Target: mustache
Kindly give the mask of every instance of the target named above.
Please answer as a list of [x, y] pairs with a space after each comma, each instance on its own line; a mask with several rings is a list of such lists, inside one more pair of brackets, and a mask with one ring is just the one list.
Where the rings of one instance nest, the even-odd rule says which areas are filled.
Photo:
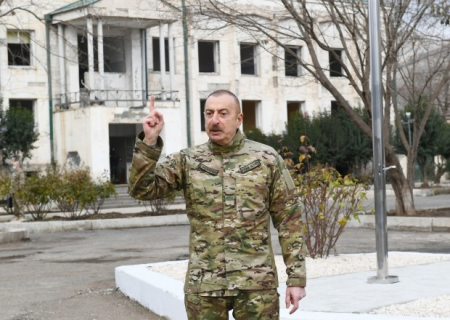
[[221, 128], [220, 127], [216, 125], [212, 125], [211, 127], [210, 125], [210, 130], [217, 130], [221, 131]]

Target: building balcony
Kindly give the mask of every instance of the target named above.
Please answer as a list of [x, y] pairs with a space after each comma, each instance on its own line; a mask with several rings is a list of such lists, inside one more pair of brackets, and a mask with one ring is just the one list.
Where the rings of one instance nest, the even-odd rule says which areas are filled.
[[146, 105], [152, 95], [154, 96], [156, 101], [178, 101], [178, 91], [148, 91], [142, 90], [97, 90], [79, 89], [81, 91], [56, 95], [54, 103], [55, 109], [60, 111], [102, 105], [109, 107], [125, 108], [134, 107], [138, 108]]

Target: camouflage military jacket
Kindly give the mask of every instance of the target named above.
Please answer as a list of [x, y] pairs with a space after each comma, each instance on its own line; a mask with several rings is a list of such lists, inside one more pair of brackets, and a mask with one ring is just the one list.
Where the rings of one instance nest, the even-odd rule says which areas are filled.
[[305, 248], [302, 230], [301, 214], [293, 191], [295, 187], [289, 173], [285, 168], [282, 159], [273, 148], [244, 138], [239, 131], [229, 146], [220, 146], [210, 142], [174, 153], [157, 163], [163, 143], [158, 137], [158, 148], [151, 148], [142, 142], [143, 133], [137, 137], [131, 170], [129, 194], [138, 199], [145, 200], [166, 197], [176, 190], [184, 190], [187, 212], [190, 223], [190, 254], [188, 271], [186, 276], [185, 293], [204, 292], [222, 290], [262, 290], [276, 288], [278, 284], [277, 273], [272, 249], [270, 231], [270, 216], [279, 233], [279, 238], [288, 277], [287, 286], [306, 286]]

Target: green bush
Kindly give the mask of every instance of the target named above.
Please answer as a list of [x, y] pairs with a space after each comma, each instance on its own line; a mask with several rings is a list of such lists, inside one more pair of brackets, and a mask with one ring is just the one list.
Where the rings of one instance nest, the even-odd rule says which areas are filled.
[[[43, 220], [51, 210], [53, 204], [70, 219], [77, 219], [91, 213], [98, 214], [106, 199], [117, 195], [114, 186], [105, 175], [96, 180], [92, 179], [89, 168], [84, 167], [70, 170], [59, 166], [52, 166], [47, 168], [45, 172], [36, 173], [27, 178], [26, 182], [16, 196], [20, 197], [24, 205], [34, 220]], [[0, 175], [0, 198], [5, 199], [10, 193], [10, 188], [11, 178], [6, 175]], [[5, 206], [5, 210], [9, 213], [10, 209]]]
[[90, 213], [97, 214], [103, 205], [106, 198], [116, 195], [114, 185], [108, 181], [104, 176], [97, 181], [92, 180], [89, 168], [83, 167], [70, 170], [56, 166], [47, 173], [53, 181], [53, 189], [52, 198], [61, 212], [71, 219], [78, 219]]
[[307, 138], [303, 136], [299, 139], [303, 145], [300, 149], [301, 152], [298, 164], [292, 165], [293, 161], [287, 161], [288, 168], [289, 166], [298, 191], [298, 196], [304, 215], [304, 230], [306, 243], [309, 254], [312, 258], [321, 257], [327, 257], [335, 246], [338, 239], [342, 233], [348, 221], [352, 219], [358, 220], [358, 213], [363, 212], [362, 203], [366, 198], [365, 185], [350, 175], [343, 176], [334, 168], [327, 166], [319, 165], [311, 166], [309, 162], [312, 153], [315, 153], [315, 149], [307, 144]]
[[91, 180], [87, 187], [89, 192], [93, 196], [90, 202], [86, 202], [86, 210], [94, 214], [98, 214], [104, 204], [105, 200], [113, 196], [117, 198], [117, 193], [116, 193], [114, 184], [110, 182], [105, 174], [96, 181]]
[[74, 170], [69, 170], [56, 166], [48, 172], [48, 174], [54, 182], [54, 189], [53, 187], [52, 197], [60, 211], [62, 212], [71, 219], [76, 219], [86, 214], [85, 208], [86, 204], [94, 201], [94, 197], [90, 191], [91, 178], [89, 169], [85, 168], [78, 168]]
[[282, 135], [274, 134], [276, 133], [264, 134], [260, 129], [256, 128], [253, 128], [253, 129], [246, 131], [245, 130], [245, 134], [246, 138], [268, 145], [272, 147], [276, 150], [279, 148], [282, 141]]
[[50, 211], [52, 204], [52, 196], [54, 187], [54, 182], [51, 176], [41, 173], [35, 173], [26, 179], [26, 182], [17, 195], [20, 197], [23, 203], [27, 210], [31, 215], [34, 220], [43, 220]]
[[[0, 199], [5, 200], [10, 194], [10, 189], [11, 179], [8, 175], [4, 174], [0, 174]], [[3, 207], [3, 208], [7, 214], [12, 214], [12, 210], [9, 208], [7, 204], [1, 206]]]
[[[332, 114], [325, 112], [317, 113], [312, 116], [306, 114], [296, 113], [291, 116], [282, 135], [270, 134], [264, 134], [258, 129], [254, 129], [244, 132], [247, 138], [269, 145], [281, 153], [285, 153], [284, 158], [289, 157], [294, 163], [298, 163], [298, 159], [301, 153], [299, 149], [302, 145], [298, 138], [303, 135], [307, 135], [315, 147], [319, 150], [310, 161], [315, 164], [328, 164], [334, 167], [343, 175], [351, 173], [358, 177], [364, 175], [367, 169], [367, 165], [373, 156], [371, 140], [361, 132], [351, 119], [341, 110]], [[365, 119], [364, 112], [358, 109], [356, 111]]]

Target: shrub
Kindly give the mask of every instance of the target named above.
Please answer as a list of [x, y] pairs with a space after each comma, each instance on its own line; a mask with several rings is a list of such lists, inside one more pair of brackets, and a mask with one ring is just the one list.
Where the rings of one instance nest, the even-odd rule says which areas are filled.
[[306, 242], [309, 253], [312, 258], [319, 257], [327, 257], [330, 253], [349, 220], [354, 219], [358, 220], [358, 213], [362, 212], [361, 203], [366, 199], [365, 188], [358, 183], [358, 180], [349, 175], [342, 177], [336, 169], [329, 167], [324, 167], [319, 165], [310, 169], [307, 173], [297, 176], [296, 180], [298, 184], [299, 196], [305, 215], [305, 223], [304, 228], [306, 236]]
[[178, 192], [173, 192], [169, 197], [156, 199], [151, 200], [143, 202], [145, 207], [147, 211], [156, 214], [162, 214], [166, 212], [169, 205], [172, 204], [175, 199], [180, 193]]
[[[25, 185], [19, 192], [18, 196], [20, 196], [27, 210], [31, 215], [34, 220], [43, 220], [51, 209], [53, 202], [57, 206], [59, 210], [71, 219], [77, 219], [92, 212], [96, 215], [102, 207], [106, 199], [116, 194], [114, 185], [103, 176], [95, 182], [91, 177], [89, 168], [84, 167], [70, 170], [59, 166], [47, 167], [45, 173], [36, 173], [27, 178]], [[0, 191], [9, 193], [8, 178], [1, 186]]]
[[92, 195], [92, 201], [86, 203], [86, 209], [89, 213], [92, 209], [93, 214], [98, 214], [103, 206], [106, 199], [112, 196], [117, 197], [117, 193], [116, 193], [114, 184], [109, 181], [106, 175], [104, 175], [96, 181], [91, 180], [87, 187]]
[[[10, 196], [10, 189], [11, 179], [8, 175], [4, 174], [0, 174], [0, 199], [5, 201], [7, 197]], [[5, 205], [1, 205], [7, 214], [12, 214], [12, 209], [8, 207], [7, 203], [3, 204]]]
[[274, 149], [278, 149], [283, 138], [283, 136], [278, 134], [273, 133], [265, 134], [259, 129], [257, 128], [252, 128], [251, 130], [245, 131], [245, 134], [246, 138], [268, 145], [274, 148]]
[[52, 203], [52, 197], [54, 185], [53, 179], [48, 174], [36, 173], [26, 179], [26, 182], [23, 187], [19, 190], [18, 194], [27, 210], [31, 215], [34, 220], [43, 220], [51, 209]]
[[94, 202], [96, 200], [96, 196], [92, 191], [92, 183], [89, 169], [84, 167], [70, 170], [56, 166], [48, 173], [54, 181], [54, 187], [52, 197], [61, 212], [63, 212], [69, 219], [77, 219], [88, 213], [85, 209], [87, 204]]
[[349, 175], [343, 177], [337, 170], [331, 167], [321, 165], [309, 166], [310, 153], [314, 153], [315, 149], [311, 146], [307, 146], [307, 137], [302, 136], [300, 140], [303, 144], [300, 149], [299, 163], [292, 167], [292, 162], [287, 163], [291, 170], [294, 180], [296, 184], [300, 203], [304, 212], [304, 230], [307, 248], [311, 257], [327, 257], [335, 246], [338, 239], [342, 233], [348, 221], [352, 219], [358, 219], [358, 213], [362, 212], [362, 203], [366, 199], [365, 186], [356, 179]]

